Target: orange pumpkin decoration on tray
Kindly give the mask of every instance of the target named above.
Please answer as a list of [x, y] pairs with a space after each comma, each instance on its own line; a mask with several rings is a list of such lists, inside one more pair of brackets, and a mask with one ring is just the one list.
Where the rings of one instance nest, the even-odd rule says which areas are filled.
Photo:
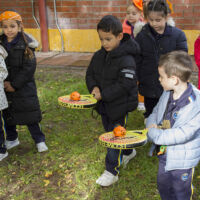
[[123, 127], [119, 125], [120, 126], [115, 127], [113, 131], [115, 137], [122, 137], [126, 135], [126, 129]]
[[72, 92], [70, 95], [70, 99], [75, 101], [79, 101], [81, 99], [81, 95], [76, 91]]

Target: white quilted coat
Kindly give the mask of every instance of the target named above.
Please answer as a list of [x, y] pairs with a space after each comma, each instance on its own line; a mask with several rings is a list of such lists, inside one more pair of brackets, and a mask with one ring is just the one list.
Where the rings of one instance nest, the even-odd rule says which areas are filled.
[[8, 104], [4, 90], [4, 85], [3, 83], [6, 78], [8, 74], [4, 60], [7, 56], [7, 53], [4, 48], [0, 45], [0, 111], [8, 107]]

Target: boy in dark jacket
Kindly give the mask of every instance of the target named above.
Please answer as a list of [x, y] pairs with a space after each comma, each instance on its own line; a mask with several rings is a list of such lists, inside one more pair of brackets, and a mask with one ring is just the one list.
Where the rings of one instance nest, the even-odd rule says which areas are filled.
[[[123, 126], [125, 125], [125, 120], [127, 116], [128, 112], [132, 111], [137, 108], [138, 103], [137, 96], [136, 66], [134, 56], [139, 53], [139, 48], [135, 41], [133, 41], [127, 33], [123, 36], [121, 23], [115, 16], [107, 15], [101, 19], [97, 26], [97, 29], [102, 46], [100, 50], [95, 53], [88, 68], [86, 75], [86, 82], [89, 92], [98, 100], [97, 107], [97, 112], [101, 115], [104, 128], [106, 132], [113, 131], [114, 127], [119, 124]], [[102, 186], [108, 186], [118, 181], [119, 168], [121, 164], [126, 165], [136, 154], [136, 150], [117, 150], [108, 148], [105, 163], [106, 161], [106, 169], [102, 175], [97, 179], [96, 183]]]

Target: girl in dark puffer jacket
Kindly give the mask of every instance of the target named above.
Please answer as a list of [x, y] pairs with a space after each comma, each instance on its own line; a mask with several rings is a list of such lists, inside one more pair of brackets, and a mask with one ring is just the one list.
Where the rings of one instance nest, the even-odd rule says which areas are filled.
[[7, 149], [11, 149], [19, 144], [18, 135], [16, 129], [16, 125], [27, 125], [32, 137], [36, 144], [39, 153], [40, 152], [47, 151], [48, 149], [45, 143], [45, 137], [40, 128], [39, 123], [42, 119], [41, 114], [35, 81], [34, 79], [34, 75], [36, 67], [36, 59], [34, 53], [34, 48], [36, 48], [38, 44], [36, 40], [32, 38], [23, 32], [22, 18], [18, 13], [12, 10], [4, 11], [0, 16], [0, 20], [2, 27], [3, 33], [0, 37], [0, 44], [5, 48], [8, 53], [8, 56], [5, 61], [7, 66], [8, 72], [8, 77], [4, 82], [4, 86], [9, 105], [8, 109], [4, 111], [5, 122], [5, 126], [7, 131], [7, 135], [5, 143]]

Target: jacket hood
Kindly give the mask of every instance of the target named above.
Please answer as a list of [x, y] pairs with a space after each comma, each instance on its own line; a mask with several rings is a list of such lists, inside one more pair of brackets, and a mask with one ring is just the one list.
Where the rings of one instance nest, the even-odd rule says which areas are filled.
[[[135, 37], [136, 37], [138, 33], [142, 30], [143, 27], [146, 23], [142, 21], [139, 21], [135, 24], [133, 32], [134, 36]], [[168, 17], [167, 24], [168, 25], [174, 27], [175, 27], [175, 22], [172, 17]]]
[[[28, 43], [28, 46], [31, 48], [37, 48], [39, 45], [38, 41], [30, 34], [24, 32], [24, 34]], [[0, 36], [4, 35], [2, 36], [6, 37], [2, 31], [0, 34]]]
[[2, 55], [4, 59], [6, 58], [8, 54], [7, 53], [5, 49], [4, 49], [2, 45], [0, 45], [0, 55]]
[[168, 17], [167, 24], [170, 26], [175, 27], [175, 22], [172, 17]]
[[137, 35], [142, 29], [145, 24], [146, 23], [142, 21], [138, 21], [137, 23], [136, 21], [133, 32], [134, 37], [134, 39]]
[[39, 45], [38, 41], [34, 38], [31, 34], [25, 33], [25, 36], [27, 40], [28, 44], [29, 47], [32, 48], [37, 48]]
[[123, 39], [121, 41], [119, 46], [115, 49], [110, 52], [110, 56], [113, 57], [117, 57], [129, 54], [130, 55], [134, 55], [134, 56], [140, 53], [140, 48], [138, 44], [130, 37], [130, 35], [125, 33], [123, 36]]

